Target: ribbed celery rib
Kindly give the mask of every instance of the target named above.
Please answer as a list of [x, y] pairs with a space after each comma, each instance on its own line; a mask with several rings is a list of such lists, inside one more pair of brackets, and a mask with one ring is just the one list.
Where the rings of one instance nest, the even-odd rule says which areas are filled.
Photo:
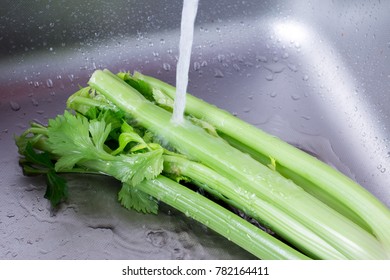
[[[225, 140], [208, 134], [201, 128], [186, 120], [181, 126], [170, 122], [171, 113], [147, 100], [136, 90], [109, 72], [97, 70], [92, 76], [89, 85], [103, 95], [116, 106], [135, 119], [139, 125], [151, 131], [160, 137], [179, 152], [209, 168], [232, 183], [217, 191], [240, 205], [247, 200], [247, 206], [242, 205], [249, 213], [259, 218], [273, 230], [287, 239], [299, 249], [311, 256], [323, 258], [378, 259], [389, 258], [388, 252], [390, 215], [388, 209], [362, 188], [324, 164], [277, 139], [232, 116], [226, 112], [191, 96], [188, 96], [186, 110], [189, 114], [207, 121], [225, 134], [266, 155], [275, 159], [277, 163], [296, 172], [325, 191], [336, 197], [357, 213], [371, 228], [378, 239], [341, 214], [308, 193], [301, 187], [260, 163], [253, 158], [228, 144]], [[138, 74], [135, 78], [140, 79], [161, 90], [173, 98], [175, 94], [173, 88], [155, 79]], [[299, 234], [290, 234], [298, 225], [305, 230]], [[373, 212], [364, 215], [362, 209]], [[319, 245], [309, 241], [319, 240]], [[361, 210], [356, 209], [359, 202]]]

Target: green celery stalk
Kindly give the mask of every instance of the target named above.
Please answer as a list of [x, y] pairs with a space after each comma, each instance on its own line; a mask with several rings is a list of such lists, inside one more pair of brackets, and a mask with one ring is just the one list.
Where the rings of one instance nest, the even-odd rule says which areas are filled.
[[[304, 260], [309, 258], [303, 254], [292, 248], [221, 206], [197, 193], [161, 175], [151, 180], [144, 180], [140, 183], [136, 185], [137, 190], [141, 191], [173, 207], [182, 212], [186, 215], [196, 220], [230, 240], [260, 259], [295, 259]], [[56, 155], [50, 139], [50, 133], [46, 127], [38, 129], [29, 129], [22, 136], [18, 137], [17, 144], [20, 149], [21, 155], [26, 155], [22, 139], [28, 134], [32, 134], [39, 137], [39, 141], [29, 142], [34, 149], [43, 152], [48, 156], [50, 155], [50, 160], [37, 153], [34, 160], [41, 159], [40, 163], [52, 165], [40, 169], [34, 168], [28, 165], [24, 166], [26, 174], [33, 175], [46, 174], [51, 172], [50, 168], [54, 168], [53, 162], [64, 156], [62, 154]], [[94, 159], [77, 161], [77, 167], [63, 168], [57, 173], [96, 174], [111, 176], [119, 180], [123, 180], [123, 173], [113, 168], [113, 162], [124, 159], [119, 156], [115, 156], [99, 152], [98, 148], [94, 148], [90, 147], [95, 155]], [[124, 164], [116, 165], [116, 167], [128, 169], [137, 168], [127, 160]], [[132, 185], [132, 179], [125, 183]], [[22, 160], [29, 162], [28, 158]], [[33, 136], [27, 139], [34, 139]], [[134, 161], [134, 165], [139, 164]]]
[[[233, 116], [229, 113], [197, 98], [188, 94], [185, 113], [206, 121], [215, 127], [217, 131], [235, 141], [237, 147], [241, 147], [245, 150], [248, 146], [255, 155], [264, 159], [274, 159], [277, 166], [281, 166], [285, 170], [284, 174], [292, 179], [298, 177], [310, 183], [300, 185], [310, 192], [316, 194], [328, 203], [347, 216], [352, 218], [365, 228], [369, 226], [370, 230], [384, 246], [387, 253], [387, 257], [390, 258], [390, 210], [368, 191], [346, 176], [312, 156], [281, 140]], [[175, 88], [157, 79], [136, 72], [133, 77], [147, 83], [153, 88], [159, 89], [173, 99], [175, 95]], [[340, 203], [344, 206], [339, 207]]]
[[[180, 125], [173, 124], [170, 120], [172, 114], [141, 97], [138, 91], [113, 77], [110, 72], [97, 70], [92, 76], [89, 82], [90, 86], [103, 95], [120, 109], [134, 118], [139, 124], [160, 137], [180, 152], [195, 160], [198, 160], [238, 185], [242, 185], [248, 193], [242, 195], [249, 195], [249, 208], [252, 201], [262, 201], [270, 207], [264, 207], [261, 214], [265, 222], [272, 227], [275, 222], [271, 219], [273, 209], [277, 210], [288, 219], [298, 221], [322, 238], [348, 258], [371, 258], [375, 259], [386, 258], [386, 254], [381, 246], [374, 237], [338, 213], [305, 192], [293, 183], [258, 162], [252, 158], [229, 145], [225, 141], [207, 134], [200, 128], [187, 121]], [[242, 131], [242, 127], [236, 126], [235, 130]], [[302, 235], [301, 242], [305, 243], [305, 237]], [[297, 243], [297, 248], [302, 244]]]
[[[241, 188], [211, 169], [201, 164], [182, 157], [164, 155], [164, 172], [170, 174], [177, 176], [182, 176], [190, 178], [192, 182], [216, 197], [226, 202], [230, 205], [241, 210], [249, 216], [261, 222], [262, 221], [261, 210], [270, 206], [260, 200], [247, 201], [252, 199], [241, 195], [245, 192]], [[304, 235], [305, 241], [301, 247], [301, 251], [312, 258], [317, 258], [321, 257], [327, 259], [342, 259], [347, 258], [314, 233], [302, 224], [290, 219], [283, 220], [284, 216], [279, 209], [273, 209], [269, 212], [273, 215], [271, 218], [274, 222], [273, 229], [280, 233], [283, 238], [293, 244], [298, 242]], [[311, 250], [314, 246], [316, 250], [314, 254]], [[250, 203], [250, 208], [247, 207]]]
[[262, 259], [308, 259], [306, 256], [300, 253], [241, 218], [235, 214], [197, 193], [188, 189], [166, 177], [160, 175], [156, 179], [150, 180], [146, 180], [137, 185], [138, 189], [158, 199], [182, 212], [187, 216], [196, 220], [235, 243], [249, 252]]

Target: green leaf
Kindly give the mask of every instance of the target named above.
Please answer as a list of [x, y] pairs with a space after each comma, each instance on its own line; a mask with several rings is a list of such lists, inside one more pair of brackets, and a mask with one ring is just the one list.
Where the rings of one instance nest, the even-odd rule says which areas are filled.
[[145, 179], [149, 180], [154, 178], [162, 172], [163, 166], [163, 149], [161, 148], [159, 149], [144, 153], [125, 154], [121, 154], [115, 157], [115, 161], [107, 162], [107, 168], [106, 172], [112, 176], [124, 182], [130, 183], [135, 186]]
[[58, 155], [59, 158], [55, 166], [56, 171], [68, 170], [74, 167], [75, 164], [84, 161], [93, 160], [97, 158], [106, 159], [111, 159], [110, 155], [103, 150], [103, 145], [110, 131], [110, 125], [106, 125], [104, 121], [93, 121], [89, 122], [88, 119], [80, 115], [73, 115], [65, 110], [64, 115], [58, 116], [53, 120], [49, 120], [48, 137], [48, 142], [54, 154]]
[[129, 143], [134, 142], [147, 146], [144, 140], [139, 134], [135, 132], [133, 128], [125, 122], [124, 121], [121, 127], [122, 133], [119, 135], [118, 140], [119, 146], [116, 150], [111, 153], [112, 155], [116, 155], [122, 152]]
[[42, 167], [51, 168], [55, 167], [51, 160], [50, 156], [47, 152], [37, 153], [34, 149], [31, 143], [32, 142], [27, 142], [25, 150], [24, 155], [26, 162], [27, 163], [31, 163], [35, 165], [41, 166]]
[[121, 189], [118, 194], [118, 199], [123, 206], [128, 209], [132, 209], [146, 214], [150, 213], [157, 214], [158, 212], [158, 201], [153, 197], [140, 190], [135, 187], [128, 184], [124, 183]]
[[91, 120], [89, 126], [89, 131], [91, 135], [94, 144], [96, 148], [103, 151], [104, 149], [104, 143], [109, 135], [111, 131], [111, 126], [110, 124], [106, 125], [105, 121]]
[[47, 188], [44, 197], [49, 200], [54, 207], [58, 205], [61, 202], [67, 199], [68, 197], [68, 187], [65, 179], [57, 174], [53, 169], [46, 174]]

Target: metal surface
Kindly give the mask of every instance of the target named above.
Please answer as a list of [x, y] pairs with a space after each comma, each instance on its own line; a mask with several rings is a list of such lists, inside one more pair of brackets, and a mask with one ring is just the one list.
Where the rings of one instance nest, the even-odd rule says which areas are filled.
[[[71, 177], [70, 201], [55, 213], [43, 197], [45, 183], [39, 178], [26, 178], [22, 176], [12, 135], [23, 132], [31, 119], [42, 122], [64, 111], [66, 98], [85, 82], [95, 69], [136, 70], [174, 84], [176, 61], [178, 49], [181, 1], [1, 1], [0, 20], [0, 237], [0, 258], [5, 259], [186, 259], [251, 258], [248, 254], [221, 237], [165, 206], [158, 216], [148, 216], [124, 210], [116, 201], [117, 183], [111, 180], [93, 177], [85, 178]], [[201, 1], [197, 15], [189, 88], [189, 92], [236, 114], [241, 118], [291, 143], [316, 155], [357, 181], [390, 207], [390, 119], [390, 34], [389, 1]]]

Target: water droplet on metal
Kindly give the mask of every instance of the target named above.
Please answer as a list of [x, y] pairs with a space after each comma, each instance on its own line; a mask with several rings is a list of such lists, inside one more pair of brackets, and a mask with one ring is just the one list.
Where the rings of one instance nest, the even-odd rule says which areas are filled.
[[223, 78], [224, 76], [223, 72], [219, 69], [217, 68], [215, 68], [214, 71], [214, 77], [217, 78]]
[[301, 99], [301, 96], [298, 94], [294, 94], [292, 95], [291, 96], [292, 100], [297, 101]]
[[266, 75], [265, 78], [267, 81], [273, 81], [274, 79], [274, 74], [272, 73], [270, 73]]
[[14, 101], [10, 101], [9, 104], [11, 108], [13, 111], [17, 111], [21, 109], [21, 108], [20, 104]]
[[163, 69], [166, 71], [170, 71], [171, 69], [171, 65], [168, 63], [164, 62], [163, 65]]
[[53, 81], [50, 79], [49, 78], [46, 82], [46, 84], [48, 88], [52, 88], [53, 86]]
[[297, 72], [298, 70], [297, 66], [294, 64], [289, 63], [287, 66], [292, 72]]
[[256, 58], [257, 61], [262, 62], [267, 62], [268, 61], [267, 57], [259, 55], [257, 55]]
[[274, 73], [282, 73], [286, 67], [285, 66], [284, 64], [280, 63], [271, 63], [273, 64], [265, 65], [264, 68], [265, 68], [271, 72]]
[[10, 212], [5, 215], [9, 218], [11, 218], [15, 217], [15, 214]]
[[157, 231], [149, 231], [146, 235], [147, 240], [154, 246], [159, 248], [164, 247], [167, 243], [168, 239], [168, 235], [165, 231], [159, 230], [155, 230]]
[[40, 104], [38, 102], [35, 98], [31, 98], [31, 101], [34, 107], [35, 105], [36, 107]]
[[302, 78], [304, 81], [308, 81], [309, 77], [306, 73]]
[[277, 95], [277, 93], [275, 92], [271, 92], [270, 95], [271, 98], [275, 98]]
[[197, 71], [200, 69], [201, 65], [199, 62], [194, 62], [193, 68], [196, 72]]

